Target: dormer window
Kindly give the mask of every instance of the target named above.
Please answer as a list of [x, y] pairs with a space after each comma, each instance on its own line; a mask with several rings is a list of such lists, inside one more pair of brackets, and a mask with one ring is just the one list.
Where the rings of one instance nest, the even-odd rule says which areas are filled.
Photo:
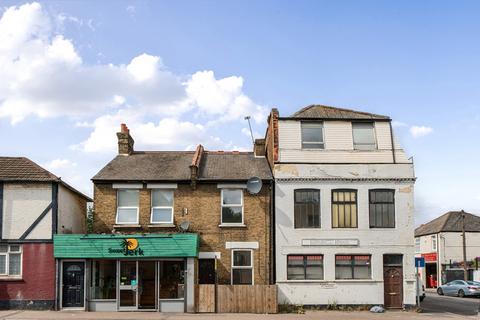
[[301, 129], [302, 149], [325, 149], [324, 143], [323, 130], [323, 123], [319, 122], [301, 122]]
[[376, 150], [376, 141], [375, 137], [374, 124], [370, 122], [359, 122], [357, 123], [352, 123], [353, 137], [353, 144], [355, 150]]

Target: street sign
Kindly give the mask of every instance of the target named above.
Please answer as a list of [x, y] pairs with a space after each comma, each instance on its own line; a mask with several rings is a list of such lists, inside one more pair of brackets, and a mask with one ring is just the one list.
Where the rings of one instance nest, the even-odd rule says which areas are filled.
[[425, 258], [423, 257], [415, 257], [415, 267], [417, 268], [421, 268], [425, 267]]

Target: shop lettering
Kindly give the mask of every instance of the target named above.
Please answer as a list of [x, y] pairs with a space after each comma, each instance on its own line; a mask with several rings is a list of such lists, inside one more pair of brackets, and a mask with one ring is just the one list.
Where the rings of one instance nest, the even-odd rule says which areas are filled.
[[134, 249], [136, 250], [121, 249], [109, 248], [108, 251], [109, 254], [122, 254], [126, 256], [144, 256], [144, 251], [140, 248]]

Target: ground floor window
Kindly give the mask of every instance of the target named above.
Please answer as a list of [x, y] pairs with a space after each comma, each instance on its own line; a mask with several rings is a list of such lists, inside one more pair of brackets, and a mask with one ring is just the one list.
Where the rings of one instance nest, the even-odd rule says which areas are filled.
[[290, 280], [323, 280], [323, 255], [287, 255], [287, 279]]
[[371, 255], [336, 255], [335, 258], [336, 271], [335, 269], [336, 279], [371, 279]]
[[116, 299], [116, 279], [117, 275], [116, 268], [117, 270], [116, 264], [117, 264], [116, 260], [92, 260], [91, 299]]
[[180, 299], [184, 298], [185, 282], [184, 284], [185, 272], [185, 266], [184, 261], [160, 261], [160, 275], [159, 279], [160, 285], [160, 299]]
[[253, 285], [253, 254], [252, 250], [232, 250], [232, 285]]
[[5, 276], [20, 277], [22, 270], [22, 249], [21, 245], [11, 244], [13, 245], [0, 245], [0, 275]]

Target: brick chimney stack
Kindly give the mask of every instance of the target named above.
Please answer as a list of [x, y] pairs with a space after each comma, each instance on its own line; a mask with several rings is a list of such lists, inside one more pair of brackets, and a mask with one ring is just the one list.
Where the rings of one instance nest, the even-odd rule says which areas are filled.
[[254, 155], [257, 157], [265, 157], [265, 139], [255, 139], [254, 150]]
[[204, 147], [200, 144], [196, 147], [195, 153], [194, 153], [191, 165], [189, 166], [191, 171], [191, 185], [194, 190], [196, 189], [196, 183], [199, 176], [199, 173], [200, 165], [203, 155], [204, 151]]
[[126, 124], [122, 123], [121, 125], [120, 132], [117, 132], [118, 144], [118, 151], [119, 155], [129, 155], [133, 153], [134, 149], [134, 141], [132, 137], [130, 135], [129, 130]]

